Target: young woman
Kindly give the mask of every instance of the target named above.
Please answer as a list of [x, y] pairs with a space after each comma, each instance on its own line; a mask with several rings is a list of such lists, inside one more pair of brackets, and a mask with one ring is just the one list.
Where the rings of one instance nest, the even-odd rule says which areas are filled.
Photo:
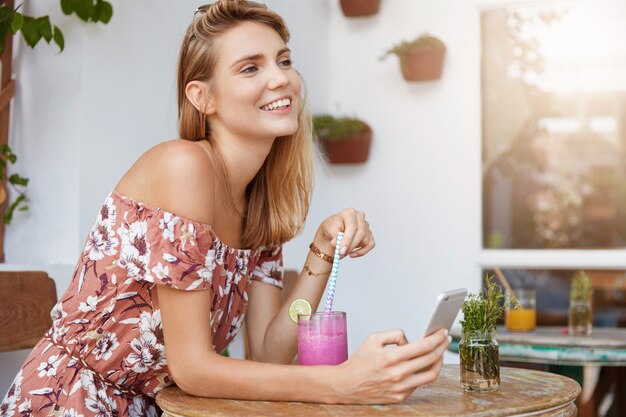
[[[297, 284], [288, 299], [283, 301], [281, 290], [282, 245], [302, 230], [310, 199], [313, 161], [311, 122], [304, 109], [300, 77], [291, 64], [287, 27], [279, 16], [262, 5], [244, 0], [221, 0], [198, 9], [184, 39], [179, 60], [179, 140], [165, 142], [147, 151], [126, 173], [104, 203], [80, 257], [69, 289], [52, 312], [53, 326], [29, 356], [0, 407], [0, 416], [157, 416], [154, 398], [159, 390], [174, 383], [191, 395], [254, 400], [282, 400], [333, 403], [392, 403], [404, 400], [416, 387], [436, 380], [448, 341], [444, 330], [411, 344], [400, 329], [371, 335], [350, 359], [341, 365], [309, 367], [290, 365], [297, 350], [297, 326], [289, 319], [288, 308], [293, 299], [307, 299], [315, 311], [326, 286], [338, 231], [344, 231], [341, 255], [360, 258], [376, 245], [364, 213], [350, 208], [326, 219], [317, 230]], [[238, 332], [245, 317], [252, 360], [236, 360], [219, 355]]]

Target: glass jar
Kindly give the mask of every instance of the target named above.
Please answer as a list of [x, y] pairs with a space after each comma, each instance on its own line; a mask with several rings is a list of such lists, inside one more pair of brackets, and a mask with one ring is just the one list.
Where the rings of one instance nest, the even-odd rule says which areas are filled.
[[569, 323], [569, 334], [572, 335], [583, 336], [590, 335], [592, 331], [592, 326], [593, 316], [591, 302], [589, 299], [570, 299], [569, 316], [568, 325]]
[[459, 343], [460, 363], [460, 373], [461, 385], [465, 391], [480, 391], [484, 392], [497, 390], [500, 384], [499, 351], [498, 343], [493, 336], [493, 332], [488, 333], [477, 331], [471, 331], [469, 332], [464, 332]]

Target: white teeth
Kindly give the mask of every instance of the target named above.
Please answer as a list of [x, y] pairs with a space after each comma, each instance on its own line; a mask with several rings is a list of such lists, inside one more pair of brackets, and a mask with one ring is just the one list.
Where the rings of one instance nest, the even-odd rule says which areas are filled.
[[267, 105], [261, 107], [262, 110], [266, 110], [267, 111], [272, 110], [278, 108], [283, 108], [290, 105], [291, 101], [289, 98], [284, 99], [278, 100]]

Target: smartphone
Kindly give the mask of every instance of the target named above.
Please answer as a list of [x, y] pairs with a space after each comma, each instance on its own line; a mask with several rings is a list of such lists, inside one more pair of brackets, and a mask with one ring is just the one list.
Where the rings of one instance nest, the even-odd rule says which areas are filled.
[[427, 336], [442, 328], [450, 329], [467, 295], [467, 289], [463, 288], [459, 288], [441, 293], [438, 297], [436, 303], [425, 331], [423, 337]]

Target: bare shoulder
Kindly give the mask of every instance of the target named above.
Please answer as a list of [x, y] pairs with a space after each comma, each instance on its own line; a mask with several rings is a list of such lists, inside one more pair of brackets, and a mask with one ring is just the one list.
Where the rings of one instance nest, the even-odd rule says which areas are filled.
[[116, 187], [117, 191], [132, 198], [161, 208], [187, 218], [205, 223], [212, 224], [215, 201], [215, 177], [213, 164], [209, 155], [203, 147], [197, 143], [183, 140], [172, 140], [156, 145], [141, 156], [122, 178]]

